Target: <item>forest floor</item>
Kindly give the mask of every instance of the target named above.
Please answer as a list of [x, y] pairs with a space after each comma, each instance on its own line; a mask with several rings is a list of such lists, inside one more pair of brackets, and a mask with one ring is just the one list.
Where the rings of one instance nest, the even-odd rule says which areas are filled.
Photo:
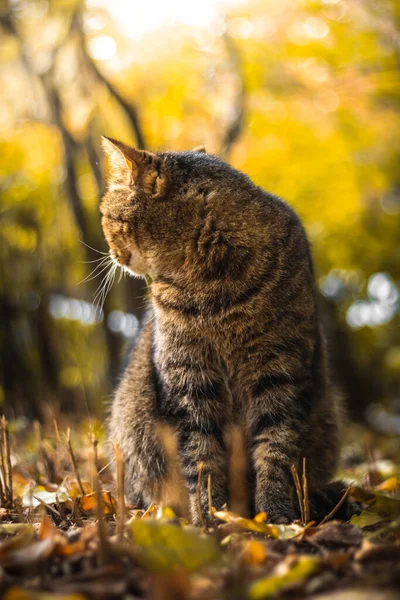
[[[94, 422], [79, 423], [70, 435], [60, 424], [42, 429], [21, 419], [7, 425], [3, 419], [0, 429], [1, 464], [0, 493], [0, 596], [5, 600], [80, 600], [95, 598], [146, 598], [165, 600], [187, 600], [292, 598], [379, 599], [400, 598], [400, 442], [398, 438], [378, 436], [357, 427], [352, 428], [344, 448], [340, 477], [347, 483], [346, 495], [362, 505], [362, 512], [347, 522], [337, 521], [332, 513], [321, 523], [314, 523], [307, 507], [307, 481], [299, 480], [297, 489], [304, 519], [289, 525], [269, 525], [263, 513], [249, 520], [227, 510], [216, 511], [210, 506], [202, 527], [192, 527], [185, 519], [176, 517], [171, 508], [152, 505], [144, 511], [123, 503], [123, 485], [115, 485], [101, 427]], [[121, 480], [121, 461], [117, 450], [115, 459]]]

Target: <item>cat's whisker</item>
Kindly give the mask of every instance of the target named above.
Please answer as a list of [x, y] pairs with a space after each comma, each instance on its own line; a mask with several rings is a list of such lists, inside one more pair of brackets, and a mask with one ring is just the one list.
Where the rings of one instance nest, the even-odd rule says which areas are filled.
[[113, 284], [115, 278], [115, 274], [118, 267], [117, 263], [112, 263], [112, 264], [109, 270], [103, 278], [99, 286], [96, 291], [94, 298], [96, 309], [102, 309], [105, 301], [105, 299]]
[[108, 257], [104, 257], [101, 263], [96, 266], [93, 271], [77, 284], [79, 285], [85, 282], [90, 281], [98, 276], [108, 268], [111, 258], [111, 256], [109, 261]]
[[121, 269], [118, 281], [117, 282], [118, 285], [120, 283], [123, 276], [124, 276], [125, 270], [123, 269]]
[[82, 264], [89, 264], [98, 262], [106, 260], [107, 257], [101, 257], [94, 260], [88, 261], [79, 261], [81, 265]]
[[101, 299], [101, 308], [103, 307], [106, 297], [112, 286], [114, 282], [117, 265], [115, 265], [112, 271], [111, 271], [104, 287]]
[[107, 252], [103, 252], [98, 250], [87, 244], [82, 240], [79, 240], [83, 245], [95, 252], [99, 254], [106, 255], [110, 254]]

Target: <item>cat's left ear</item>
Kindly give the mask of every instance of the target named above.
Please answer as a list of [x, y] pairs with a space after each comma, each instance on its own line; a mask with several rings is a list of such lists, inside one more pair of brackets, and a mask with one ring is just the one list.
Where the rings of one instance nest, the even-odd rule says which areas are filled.
[[119, 141], [102, 135], [102, 142], [103, 148], [107, 155], [109, 156], [112, 167], [118, 170], [126, 171], [127, 169], [134, 174], [139, 171], [141, 166], [149, 163], [155, 155], [149, 152], [141, 150], [138, 150]]
[[103, 136], [102, 141], [103, 147], [110, 159], [111, 166], [116, 176], [126, 184], [134, 183], [142, 187], [147, 194], [152, 197], [157, 197], [161, 195], [165, 192], [166, 184], [165, 175], [163, 171], [160, 158], [153, 153], [146, 151], [136, 149], [121, 142], [114, 139]]

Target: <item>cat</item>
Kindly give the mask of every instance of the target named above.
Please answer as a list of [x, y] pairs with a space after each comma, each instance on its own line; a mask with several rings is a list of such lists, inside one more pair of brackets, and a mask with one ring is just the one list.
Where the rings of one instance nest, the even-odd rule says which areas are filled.
[[[317, 306], [313, 267], [308, 240], [298, 216], [284, 201], [254, 185], [250, 179], [219, 158], [202, 151], [148, 153], [107, 137], [102, 140], [111, 166], [110, 183], [101, 203], [102, 227], [114, 261], [129, 273], [150, 279], [149, 309], [141, 333], [113, 400], [109, 422], [109, 438], [120, 445], [125, 460], [125, 490], [130, 503], [144, 507], [156, 498], [166, 474], [166, 459], [157, 430], [158, 424], [168, 424], [175, 432], [180, 463], [188, 491], [192, 521], [199, 524], [202, 510], [207, 512], [207, 478], [211, 474], [212, 502], [217, 509], [229, 501], [226, 429], [237, 424], [246, 432], [251, 512], [265, 512], [271, 523], [289, 523], [299, 516], [291, 468], [294, 464], [301, 474], [302, 459], [306, 457], [308, 485], [311, 499], [322, 495], [338, 464], [341, 404], [330, 383], [326, 345]], [[196, 494], [199, 462], [203, 465], [199, 504]]]

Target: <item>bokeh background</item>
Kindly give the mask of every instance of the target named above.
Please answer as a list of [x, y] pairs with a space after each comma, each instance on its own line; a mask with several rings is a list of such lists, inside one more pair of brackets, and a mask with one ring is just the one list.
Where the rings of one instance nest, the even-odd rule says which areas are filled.
[[182, 0], [8, 0], [0, 4], [0, 348], [0, 409], [10, 417], [45, 418], [53, 413], [100, 414], [123, 366], [127, 348], [134, 342], [147, 294], [144, 284], [132, 278], [116, 282], [97, 311], [93, 297], [103, 277], [98, 251], [107, 252], [98, 212], [107, 166], [99, 146], [102, 133], [147, 149], [190, 149], [201, 143], [245, 172], [259, 185], [286, 199], [300, 213], [312, 242], [322, 310], [330, 342], [333, 371], [346, 395], [351, 417], [385, 434], [400, 433], [400, 325], [399, 308], [400, 270], [400, 4], [395, 0]]

